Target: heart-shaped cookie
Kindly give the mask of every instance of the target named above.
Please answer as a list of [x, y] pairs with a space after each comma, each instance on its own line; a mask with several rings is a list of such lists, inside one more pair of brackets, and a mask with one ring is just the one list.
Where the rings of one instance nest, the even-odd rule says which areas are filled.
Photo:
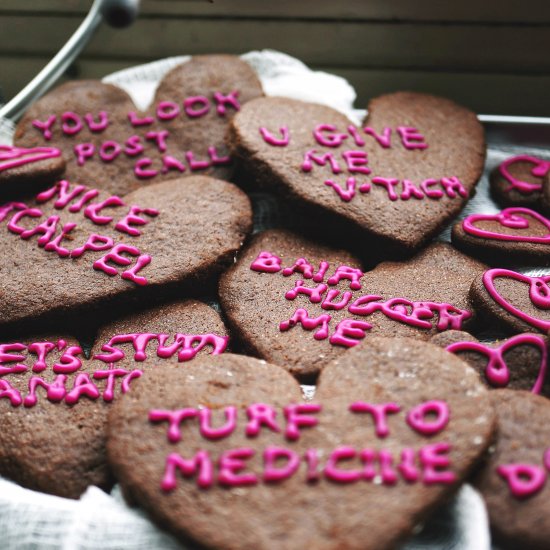
[[550, 512], [550, 484], [547, 479], [550, 474], [550, 446], [548, 436], [548, 426], [550, 422], [550, 400], [524, 391], [498, 390], [489, 393], [497, 415], [498, 437], [494, 449], [476, 480], [476, 485], [484, 498], [487, 506], [493, 537], [499, 548], [512, 549], [525, 548], [531, 550], [547, 550], [550, 537], [550, 526], [548, 519]]
[[230, 262], [251, 228], [251, 208], [247, 196], [232, 184], [204, 176], [196, 176], [185, 181], [173, 180], [145, 187], [122, 198], [83, 185], [61, 181], [29, 203], [10, 203], [0, 208], [0, 252], [4, 258], [0, 273], [0, 323], [4, 325], [26, 322], [38, 318], [72, 315], [78, 310], [94, 308], [113, 302], [137, 299], [141, 302], [174, 289], [203, 290], [209, 278], [218, 273]]
[[55, 145], [61, 149], [67, 161], [67, 179], [78, 182], [94, 182], [95, 186], [117, 194], [126, 194], [148, 184], [200, 173], [227, 179], [232, 171], [232, 165], [223, 141], [228, 121], [246, 101], [263, 95], [261, 84], [250, 66], [235, 56], [198, 56], [170, 71], [159, 84], [153, 103], [144, 113], [140, 113], [126, 92], [115, 86], [97, 81], [78, 81], [64, 84], [35, 103], [16, 127], [15, 144], [29, 147]]
[[[220, 316], [212, 309], [200, 302], [186, 301], [167, 304], [157, 308], [139, 312], [104, 326], [101, 330], [94, 349], [98, 355], [104, 345], [119, 352], [118, 356], [86, 359], [77, 341], [61, 335], [0, 344], [0, 415], [2, 422], [0, 433], [0, 475], [6, 476], [29, 488], [76, 499], [92, 484], [106, 489], [113, 483], [105, 458], [106, 421], [109, 405], [131, 388], [137, 379], [149, 370], [181, 368], [198, 354], [221, 353], [227, 341], [226, 330]], [[133, 350], [124, 347], [130, 333], [133, 337]]]
[[348, 235], [354, 230], [377, 242], [386, 256], [392, 249], [413, 252], [427, 242], [460, 211], [473, 192], [483, 168], [485, 153], [483, 130], [474, 113], [447, 100], [420, 94], [401, 92], [374, 99], [369, 105], [369, 114], [362, 128], [355, 127], [344, 115], [328, 107], [282, 98], [260, 98], [245, 105], [229, 125], [228, 145], [256, 182], [264, 183], [290, 199], [318, 220], [317, 231], [334, 232], [336, 227], [343, 227]]
[[61, 176], [65, 169], [65, 162], [59, 149], [54, 147], [44, 147], [24, 148], [5, 145], [0, 145], [0, 196], [4, 201], [17, 196], [21, 197], [53, 182]]
[[528, 265], [547, 265], [550, 261], [550, 220], [533, 210], [522, 207], [510, 207], [496, 214], [472, 214], [455, 224], [452, 231], [453, 244], [465, 252], [487, 259], [502, 262], [526, 263]]
[[511, 270], [496, 268], [487, 271], [472, 284], [470, 294], [475, 308], [503, 326], [515, 332], [526, 332], [535, 329], [545, 334], [550, 330], [550, 276], [531, 277]]
[[410, 336], [428, 340], [435, 332], [467, 326], [473, 319], [473, 312], [467, 296], [473, 278], [483, 273], [484, 265], [462, 254], [449, 245], [436, 244], [406, 262], [383, 262], [370, 272], [363, 272], [358, 261], [346, 253], [321, 246], [292, 233], [275, 230], [257, 235], [239, 256], [235, 265], [221, 276], [219, 289], [220, 301], [235, 335], [251, 353], [274, 363], [284, 365], [301, 380], [313, 379], [325, 364], [372, 334]]
[[490, 179], [490, 189], [497, 202], [506, 206], [510, 205], [523, 206], [536, 209], [541, 209], [542, 186], [544, 178], [550, 171], [550, 161], [526, 154], [509, 157], [493, 170]]
[[505, 388], [530, 391], [550, 395], [550, 385], [547, 379], [548, 361], [548, 342], [546, 338], [538, 334], [526, 333], [514, 336], [510, 338], [489, 343], [481, 342], [466, 332], [450, 330], [434, 336], [430, 341], [444, 348], [469, 363], [480, 375], [482, 380], [491, 388]]
[[108, 457], [125, 495], [146, 509], [153, 519], [185, 541], [190, 538], [205, 547], [218, 549], [241, 548], [253, 549], [294, 548], [383, 550], [396, 547], [444, 499], [454, 492], [489, 445], [494, 421], [487, 394], [475, 372], [459, 359], [430, 344], [407, 339], [374, 338], [368, 346], [357, 347], [324, 369], [313, 402], [303, 402], [298, 384], [280, 367], [247, 357], [227, 354], [210, 360], [198, 359], [167, 381], [159, 369], [141, 380], [109, 412]]

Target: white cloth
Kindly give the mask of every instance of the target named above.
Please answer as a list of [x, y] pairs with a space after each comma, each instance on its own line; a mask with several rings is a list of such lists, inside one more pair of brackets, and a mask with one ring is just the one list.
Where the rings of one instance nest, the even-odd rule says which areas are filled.
[[[110, 496], [92, 486], [79, 500], [75, 501], [29, 491], [0, 478], [0, 548], [7, 549], [61, 548], [65, 550], [137, 550], [153, 548], [163, 550], [182, 548], [171, 536], [164, 533], [151, 523], [140, 510], [126, 506], [116, 486]], [[341, 111], [358, 125], [365, 113], [354, 108], [355, 92], [348, 82], [340, 77], [308, 69], [302, 62], [279, 52], [265, 50], [260, 52], [251, 52], [242, 56], [257, 72], [267, 95], [278, 95], [327, 104]], [[490, 544], [487, 516], [482, 499], [474, 489], [466, 484], [450, 504], [441, 508], [425, 527], [404, 547], [408, 550], [489, 550]], [[179, 63], [189, 60], [187, 56], [171, 58], [118, 72], [104, 78], [104, 82], [116, 84], [126, 90], [139, 108], [144, 109], [151, 102], [158, 82], [166, 72]], [[468, 204], [462, 216], [475, 212], [497, 212], [498, 208], [489, 197], [487, 175], [489, 170], [514, 152], [529, 152], [524, 148], [491, 148], [488, 152], [487, 169], [479, 186], [476, 197]], [[255, 230], [263, 229], [273, 225], [278, 215], [276, 200], [269, 195], [261, 193], [253, 195], [255, 210]], [[11, 143], [13, 126], [0, 120], [0, 143]], [[442, 232], [441, 239], [448, 240], [449, 230]], [[539, 150], [530, 150], [534, 154], [550, 157]], [[538, 269], [528, 273], [537, 274], [545, 271]]]

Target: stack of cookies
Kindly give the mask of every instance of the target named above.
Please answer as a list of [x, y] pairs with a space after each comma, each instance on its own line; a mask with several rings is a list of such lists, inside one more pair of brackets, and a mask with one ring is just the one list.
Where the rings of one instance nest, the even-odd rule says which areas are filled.
[[[526, 154], [508, 159], [494, 172], [491, 191], [505, 209], [495, 214], [473, 214], [454, 224], [451, 243], [436, 242], [438, 234], [455, 219], [474, 194], [484, 167], [486, 149], [483, 130], [475, 114], [447, 99], [402, 91], [371, 100], [367, 118], [358, 126], [330, 107], [279, 97], [265, 97], [256, 73], [241, 59], [223, 55], [196, 57], [172, 70], [161, 80], [150, 108], [141, 112], [121, 88], [96, 81], [70, 82], [36, 102], [17, 125], [13, 146], [0, 146], [0, 328], [0, 474], [30, 489], [76, 499], [92, 484], [107, 491], [118, 481], [127, 500], [146, 509], [152, 520], [184, 541], [215, 549], [388, 549], [400, 544], [465, 482], [474, 483], [486, 501], [494, 539], [503, 547], [547, 548], [550, 456], [545, 420], [550, 417], [547, 338], [550, 327], [550, 276], [530, 276], [510, 268], [518, 264], [547, 266], [550, 262], [550, 162]], [[254, 233], [251, 199], [259, 190], [273, 195], [282, 214], [274, 228]], [[315, 386], [306, 397], [300, 384]], [[488, 341], [487, 328], [499, 333]]]

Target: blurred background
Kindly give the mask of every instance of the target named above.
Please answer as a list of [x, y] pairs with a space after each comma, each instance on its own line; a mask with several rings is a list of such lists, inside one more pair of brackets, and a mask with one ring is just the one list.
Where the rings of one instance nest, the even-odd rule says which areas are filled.
[[[344, 76], [358, 92], [357, 107], [365, 107], [368, 99], [381, 93], [398, 90], [424, 91], [443, 95], [461, 102], [479, 113], [550, 116], [550, 0], [461, 0], [457, 2], [442, 0], [227, 0], [142, 0], [140, 18], [130, 27], [119, 31], [103, 24], [77, 61], [70, 66], [63, 78], [98, 78], [119, 69], [173, 55], [216, 53], [242, 53], [256, 49], [277, 49], [300, 59], [310, 66]], [[0, 102], [9, 100], [49, 61], [79, 25], [90, 8], [92, 0], [0, 0]]]

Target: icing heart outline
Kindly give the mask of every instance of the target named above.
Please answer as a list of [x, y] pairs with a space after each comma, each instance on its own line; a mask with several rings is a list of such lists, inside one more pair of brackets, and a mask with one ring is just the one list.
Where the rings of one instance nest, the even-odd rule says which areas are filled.
[[536, 177], [545, 177], [550, 170], [550, 161], [546, 161], [529, 155], [520, 155], [507, 159], [499, 165], [499, 173], [511, 184], [505, 189], [506, 193], [513, 189], [517, 189], [520, 193], [527, 194], [542, 190], [542, 183], [533, 183], [517, 180], [508, 170], [509, 166], [517, 162], [528, 162], [536, 165], [531, 169], [531, 174]]
[[536, 394], [540, 394], [547, 373], [548, 365], [548, 352], [545, 340], [542, 336], [531, 334], [520, 334], [512, 337], [499, 346], [493, 348], [485, 345], [480, 342], [472, 342], [466, 341], [453, 343], [446, 347], [447, 352], [455, 353], [465, 351], [471, 351], [479, 353], [488, 357], [488, 361], [485, 370], [485, 375], [488, 381], [493, 385], [497, 387], [505, 387], [509, 384], [510, 372], [503, 356], [510, 349], [524, 345], [532, 345], [540, 350], [541, 354], [541, 361], [537, 377], [533, 386], [531, 392]]
[[[528, 208], [522, 207], [509, 207], [496, 214], [473, 214], [465, 218], [462, 223], [462, 227], [466, 233], [477, 237], [514, 242], [524, 242], [542, 244], [550, 244], [550, 220], [538, 213]], [[548, 232], [545, 236], [536, 236], [512, 235], [481, 229], [474, 224], [480, 221], [495, 221], [508, 228], [517, 229], [525, 229], [529, 228], [529, 221], [521, 215], [531, 217], [545, 226]]]
[[510, 270], [499, 268], [486, 270], [482, 277], [482, 281], [485, 288], [493, 300], [506, 311], [525, 322], [544, 332], [550, 331], [550, 320], [548, 321], [536, 318], [518, 309], [501, 296], [495, 287], [494, 280], [499, 277], [509, 278], [520, 282], [529, 284], [529, 296], [532, 303], [540, 309], [550, 309], [550, 287], [548, 284], [550, 281], [550, 275], [538, 277], [532, 277]]
[[28, 164], [62, 156], [61, 155], [61, 149], [54, 147], [39, 147], [25, 148], [6, 145], [0, 145], [0, 172], [13, 168]]

